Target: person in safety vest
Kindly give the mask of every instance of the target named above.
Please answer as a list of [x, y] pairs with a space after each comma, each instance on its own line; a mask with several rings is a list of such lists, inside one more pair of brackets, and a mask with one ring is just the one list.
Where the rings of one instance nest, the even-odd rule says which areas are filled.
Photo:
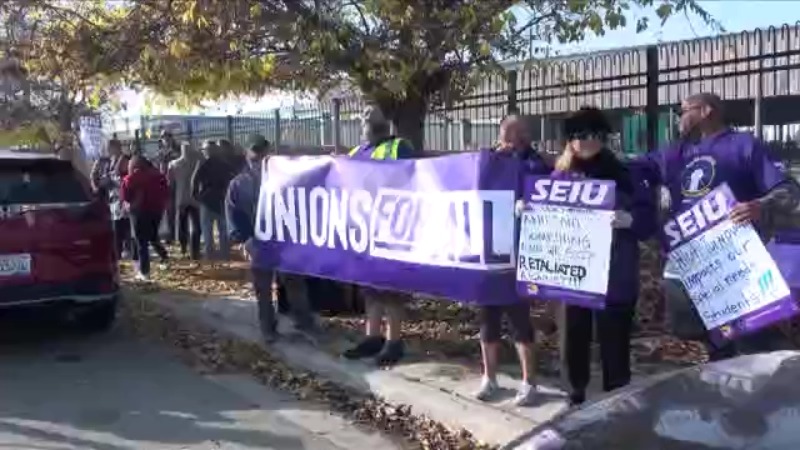
[[[359, 290], [365, 303], [367, 317], [366, 324], [366, 337], [354, 347], [344, 352], [343, 356], [348, 359], [375, 357], [378, 365], [383, 366], [395, 364], [404, 356], [404, 347], [401, 337], [401, 325], [405, 310], [405, 303], [411, 299], [409, 294], [379, 289], [367, 286], [360, 286]], [[382, 160], [410, 159], [413, 155], [413, 150], [410, 144], [405, 140], [391, 135], [389, 123], [379, 108], [367, 107], [362, 116], [362, 131], [365, 142], [353, 148], [348, 154], [350, 158]], [[386, 332], [385, 339], [381, 334], [381, 324], [384, 316], [386, 320]]]

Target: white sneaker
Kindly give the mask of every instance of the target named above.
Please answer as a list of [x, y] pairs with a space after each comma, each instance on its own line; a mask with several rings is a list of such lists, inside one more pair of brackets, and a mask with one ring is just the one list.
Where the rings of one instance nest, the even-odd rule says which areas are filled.
[[491, 379], [487, 377], [483, 377], [480, 388], [475, 394], [475, 398], [480, 401], [487, 401], [492, 399], [499, 390], [499, 385], [495, 379]]
[[144, 274], [140, 272], [137, 272], [135, 276], [135, 280], [143, 282], [146, 282], [150, 280], [149, 276]]
[[536, 396], [537, 391], [536, 386], [523, 381], [520, 386], [518, 392], [513, 400], [513, 404], [517, 406], [528, 406], [532, 404]]

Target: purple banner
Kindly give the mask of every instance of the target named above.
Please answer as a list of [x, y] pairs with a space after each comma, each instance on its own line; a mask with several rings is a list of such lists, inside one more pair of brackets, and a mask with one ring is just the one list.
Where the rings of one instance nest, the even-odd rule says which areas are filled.
[[587, 179], [554, 179], [547, 177], [529, 177], [524, 180], [523, 189], [525, 204], [521, 215], [517, 275], [517, 292], [522, 296], [567, 303], [597, 309], [605, 309], [605, 299], [608, 287], [609, 269], [613, 231], [611, 223], [614, 214], [615, 198], [615, 184], [611, 181]]
[[713, 340], [720, 341], [734, 339], [738, 336], [754, 332], [796, 315], [800, 310], [793, 299], [788, 286], [755, 229], [749, 224], [735, 224], [728, 220], [728, 215], [736, 200], [727, 185], [722, 185], [707, 194], [688, 210], [679, 214], [665, 224], [663, 230], [669, 244], [668, 271], [678, 274]]
[[469, 303], [488, 304], [507, 304], [517, 301], [514, 285], [514, 205], [521, 167], [515, 158], [484, 151], [415, 160], [387, 161], [353, 160], [342, 157], [272, 157], [267, 161], [257, 209], [255, 262], [259, 267], [332, 279], [391, 290], [430, 294]]

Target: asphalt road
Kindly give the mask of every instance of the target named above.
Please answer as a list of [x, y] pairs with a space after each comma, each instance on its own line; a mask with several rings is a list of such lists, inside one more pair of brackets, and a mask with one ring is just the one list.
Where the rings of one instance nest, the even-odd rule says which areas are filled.
[[0, 318], [0, 449], [62, 450], [69, 449], [119, 450], [124, 449], [273, 449], [288, 450], [391, 449], [397, 447], [382, 437], [353, 427], [344, 420], [266, 388], [241, 375], [205, 376], [182, 364], [169, 349], [137, 340], [121, 325], [106, 334], [89, 337], [63, 331], [55, 324], [19, 318]]

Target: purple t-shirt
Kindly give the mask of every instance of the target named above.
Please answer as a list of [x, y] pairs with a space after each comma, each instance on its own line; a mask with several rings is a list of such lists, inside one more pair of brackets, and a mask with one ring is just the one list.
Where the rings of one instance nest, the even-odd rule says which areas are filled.
[[649, 163], [655, 165], [659, 184], [666, 186], [671, 195], [671, 216], [685, 211], [706, 194], [723, 183], [727, 182], [738, 202], [748, 202], [763, 196], [787, 178], [771, 157], [765, 144], [751, 134], [728, 129], [715, 135], [703, 139], [697, 143], [679, 142], [645, 156]]

